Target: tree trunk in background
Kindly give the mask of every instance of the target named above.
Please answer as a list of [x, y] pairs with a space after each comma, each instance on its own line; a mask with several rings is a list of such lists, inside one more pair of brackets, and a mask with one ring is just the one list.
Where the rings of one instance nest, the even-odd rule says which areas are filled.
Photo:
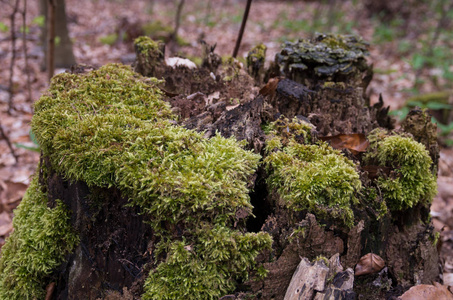
[[[64, 0], [55, 0], [56, 5], [55, 14], [55, 35], [56, 39], [54, 56], [55, 56], [54, 66], [57, 68], [68, 68], [76, 63], [75, 58], [73, 52], [71, 38], [70, 40], [67, 24], [67, 20]], [[45, 55], [41, 65], [41, 70], [46, 70], [47, 52], [47, 27], [45, 26], [42, 33], [41, 39], [44, 50]], [[47, 0], [40, 0], [40, 14], [45, 16], [47, 21]]]

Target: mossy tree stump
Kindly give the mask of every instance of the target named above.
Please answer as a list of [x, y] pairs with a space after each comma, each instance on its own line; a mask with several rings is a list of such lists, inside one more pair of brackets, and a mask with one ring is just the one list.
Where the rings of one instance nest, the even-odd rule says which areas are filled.
[[[371, 252], [382, 256], [388, 271], [355, 278], [353, 293], [379, 298], [399, 294], [416, 283], [429, 283], [438, 277], [435, 237], [429, 215], [429, 206], [436, 189], [434, 172], [436, 159], [435, 134], [423, 111], [414, 111], [404, 125], [405, 130], [395, 131], [382, 102], [368, 108], [363, 97], [367, 70], [363, 55], [366, 45], [353, 38], [325, 36], [301, 44], [323, 50], [308, 57], [302, 46], [292, 52], [291, 64], [281, 56], [289, 52], [288, 46], [276, 57], [275, 68], [296, 81], [279, 78], [253, 97], [237, 91], [255, 91], [254, 80], [242, 71], [234, 69], [233, 76], [221, 67], [213, 77], [208, 70], [174, 69], [156, 61], [150, 49], [137, 47], [138, 57], [135, 68], [141, 75], [122, 65], [109, 65], [83, 74], [62, 74], [55, 77], [49, 90], [36, 104], [32, 127], [43, 150], [39, 170], [16, 215], [15, 230], [3, 249], [0, 264], [0, 295], [5, 299], [43, 298], [49, 285], [56, 284], [52, 299], [118, 299], [217, 299], [227, 294], [232, 299], [251, 297], [265, 299], [282, 299], [301, 257], [324, 260], [338, 254], [343, 267], [353, 267], [362, 255]], [[354, 133], [366, 136], [370, 144], [366, 151], [353, 151], [349, 148], [337, 149], [322, 140], [323, 136]], [[42, 213], [44, 225], [37, 232], [31, 229]], [[144, 38], [136, 41], [142, 45], [155, 46]], [[370, 283], [378, 278], [384, 283], [380, 287]], [[195, 108], [189, 113], [183, 109], [189, 104]], [[165, 83], [142, 75], [166, 79]], [[187, 74], [189, 79], [179, 81], [181, 74]]]

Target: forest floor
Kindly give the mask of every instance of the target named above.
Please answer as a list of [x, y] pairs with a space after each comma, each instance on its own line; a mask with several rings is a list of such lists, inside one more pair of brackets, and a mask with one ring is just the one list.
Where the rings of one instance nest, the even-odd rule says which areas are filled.
[[[242, 60], [253, 46], [263, 42], [267, 47], [267, 62], [272, 61], [283, 41], [309, 37], [316, 31], [358, 34], [371, 43], [369, 61], [374, 64], [375, 75], [368, 89], [373, 104], [381, 93], [385, 103], [398, 112], [403, 111], [407, 99], [414, 95], [447, 90], [453, 95], [452, 79], [448, 76], [453, 70], [452, 66], [445, 70], [438, 66], [453, 61], [451, 38], [446, 37], [437, 39], [440, 51], [432, 53], [423, 48], [431, 40], [426, 30], [436, 31], [436, 11], [426, 12], [427, 7], [419, 7], [404, 19], [398, 19], [387, 22], [371, 16], [372, 12], [360, 1], [336, 1], [334, 7], [323, 4], [330, 1], [254, 1], [252, 7], [238, 56]], [[16, 59], [13, 69], [13, 95], [9, 94], [10, 64], [12, 55], [10, 31], [11, 0], [8, 5], [1, 1], [3, 9], [0, 13], [0, 114], [0, 123], [14, 150], [17, 159], [12, 155], [6, 139], [0, 136], [0, 248], [12, 228], [13, 209], [19, 204], [39, 161], [39, 153], [28, 149], [36, 146], [30, 138], [30, 123], [33, 112], [33, 104], [48, 87], [47, 76], [40, 68], [44, 55], [40, 42], [40, 23], [38, 1], [28, 1], [26, 25], [26, 44], [28, 67], [24, 62], [22, 19], [20, 14], [16, 14], [16, 34]], [[77, 63], [99, 66], [111, 62], [131, 63], [134, 57], [131, 39], [121, 37], [123, 32], [146, 31], [153, 36], [167, 36], [174, 27], [175, 12], [178, 1], [120, 0], [66, 0], [68, 24]], [[246, 2], [235, 0], [209, 1], [187, 0], [183, 8], [178, 43], [167, 46], [167, 55], [181, 55], [196, 61], [201, 55], [200, 39], [210, 44], [217, 44], [216, 53], [224, 57], [232, 54]], [[438, 196], [433, 200], [432, 211], [434, 225], [441, 234], [441, 250], [444, 263], [444, 280], [453, 286], [453, 149], [443, 146], [441, 152], [438, 179]], [[12, 97], [14, 110], [8, 115], [8, 103]], [[26, 75], [30, 76], [31, 88], [29, 94]], [[437, 57], [435, 61], [429, 60], [428, 54]], [[450, 48], [450, 53], [441, 52]]]

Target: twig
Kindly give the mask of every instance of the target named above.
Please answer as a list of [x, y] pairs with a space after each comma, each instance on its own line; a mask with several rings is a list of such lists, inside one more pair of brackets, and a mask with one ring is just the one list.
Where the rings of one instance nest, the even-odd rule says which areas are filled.
[[180, 0], [180, 1], [177, 8], [177, 12], [175, 18], [175, 28], [173, 33], [172, 35], [175, 42], [177, 38], [180, 25], [181, 14], [182, 10], [185, 0]]
[[31, 86], [30, 71], [28, 62], [27, 47], [26, 36], [26, 32], [25, 27], [26, 29], [26, 24], [27, 0], [24, 0], [23, 9], [22, 14], [23, 26], [22, 26], [24, 31], [23, 34], [23, 48], [25, 63], [25, 71], [27, 78], [27, 89], [28, 95], [27, 99], [30, 103], [32, 99], [31, 92]]
[[236, 58], [241, 42], [245, 27], [247, 21], [250, 8], [252, 1], [253, 0], [247, 0], [246, 8], [243, 17], [242, 22], [238, 36], [234, 50], [233, 54], [233, 58]]
[[21, 0], [16, 0], [16, 1], [13, 7], [13, 11], [11, 15], [10, 14], [11, 30], [11, 37], [12, 53], [10, 65], [9, 89], [8, 111], [8, 114], [11, 114], [13, 109], [14, 109], [13, 104], [14, 88], [13, 84], [14, 67], [16, 56], [16, 50], [15, 48], [16, 44], [15, 23], [15, 16], [18, 11], [19, 1]]
[[179, 31], [181, 15], [182, 10], [185, 0], [180, 0], [178, 5], [177, 10], [175, 17], [175, 28], [173, 32], [171, 33], [170, 37], [170, 41], [172, 41], [171, 45], [170, 43], [170, 48], [172, 52], [175, 52], [176, 47], [177, 43], [178, 31]]
[[[441, 15], [439, 19], [432, 39], [430, 43], [430, 46], [428, 51], [427, 56], [431, 57], [433, 54], [434, 49], [440, 36], [441, 30], [441, 29], [445, 28], [448, 22], [449, 18], [448, 14], [453, 8], [453, 3], [451, 3], [449, 7], [447, 9], [443, 9], [443, 7], [441, 7], [442, 11]], [[443, 6], [444, 2], [441, 2], [441, 4], [439, 4]]]
[[46, 288], [46, 293], [45, 300], [49, 300], [52, 299], [53, 293], [55, 289], [56, 284], [55, 282], [51, 282]]
[[50, 81], [53, 76], [54, 72], [54, 64], [55, 42], [55, 0], [48, 0], [47, 29], [47, 62], [48, 80]]
[[0, 133], [3, 139], [5, 139], [6, 142], [11, 152], [11, 153], [15, 159], [15, 162], [18, 163], [18, 157], [13, 148], [10, 140], [9, 139], [9, 138], [4, 131], [2, 126], [0, 122]]

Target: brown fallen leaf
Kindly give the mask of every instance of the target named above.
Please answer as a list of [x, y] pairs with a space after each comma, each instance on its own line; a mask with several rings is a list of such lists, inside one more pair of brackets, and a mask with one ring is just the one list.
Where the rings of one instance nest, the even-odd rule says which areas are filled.
[[274, 96], [279, 82], [281, 79], [280, 77], [277, 77], [269, 79], [268, 83], [260, 89], [259, 94], [263, 96], [269, 96], [267, 95]]
[[0, 236], [5, 236], [7, 235], [12, 231], [13, 227], [11, 218], [9, 214], [5, 211], [4, 210], [1, 214], [0, 212]]
[[433, 285], [422, 284], [412, 287], [401, 296], [397, 299], [404, 300], [453, 300], [453, 295], [448, 287], [434, 281]]
[[361, 257], [358, 263], [355, 268], [355, 275], [357, 276], [376, 273], [383, 269], [385, 265], [385, 263], [383, 259], [379, 256], [373, 253], [369, 253]]
[[355, 133], [353, 134], [340, 134], [333, 136], [320, 137], [318, 138], [324, 141], [329, 141], [331, 146], [335, 149], [348, 149], [355, 155], [361, 152], [365, 152], [369, 145], [369, 142], [364, 134], [359, 134]]

